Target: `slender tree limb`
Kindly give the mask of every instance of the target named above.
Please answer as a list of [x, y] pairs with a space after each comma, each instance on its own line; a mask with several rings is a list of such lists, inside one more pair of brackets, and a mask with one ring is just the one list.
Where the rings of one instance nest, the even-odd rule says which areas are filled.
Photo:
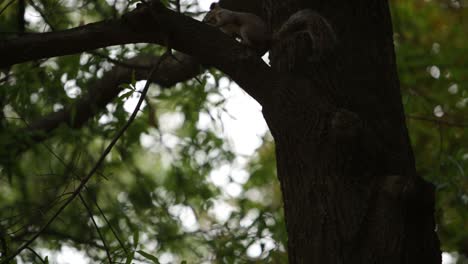
[[[110, 223], [110, 222], [105, 215], [103, 211], [97, 202], [98, 201], [94, 198], [93, 197], [93, 202], [101, 215], [106, 223], [107, 225], [110, 229], [114, 236], [117, 240], [119, 244], [127, 256], [128, 252], [125, 246], [121, 240], [117, 233]], [[87, 186], [85, 186], [85, 189], [88, 190]]]
[[143, 42], [152, 42], [153, 37], [147, 37], [144, 33], [137, 33], [123, 19], [106, 21], [90, 24], [72, 29], [63, 31], [29, 34], [13, 39], [0, 42], [0, 56], [2, 60], [0, 63], [0, 67], [2, 67], [26, 61], [72, 54], [113, 45]]
[[[13, 259], [38, 238], [54, 221], [61, 213], [80, 193], [90, 179], [99, 168], [113, 147], [119, 139], [128, 128], [136, 117], [139, 110], [149, 88], [150, 81], [148, 80], [146, 84], [141, 93], [141, 96], [132, 114], [127, 122], [117, 133], [113, 138], [89, 173], [82, 179], [79, 185], [70, 197], [64, 203], [53, 215], [47, 222], [45, 225], [40, 228], [38, 232], [34, 234], [31, 238], [18, 248], [14, 253], [9, 256], [7, 256], [0, 263], [3, 264], [9, 263]], [[165, 53], [154, 67], [153, 67], [148, 76], [153, 76], [157, 71], [162, 60], [167, 57], [168, 53]]]
[[100, 230], [100, 229], [95, 220], [91, 209], [83, 198], [80, 192], [78, 195], [83, 205], [86, 209], [91, 220], [103, 244], [109, 263], [110, 264], [114, 263], [112, 261], [111, 254], [105, 239]]
[[39, 257], [40, 262], [45, 264], [46, 262], [33, 248], [29, 247], [25, 248], [27, 249], [33, 253], [38, 259]]
[[112, 63], [117, 66], [121, 66], [127, 68], [134, 69], [138, 69], [149, 70], [151, 67], [145, 65], [133, 64], [128, 63], [125, 61], [113, 59], [108, 56], [97, 51], [88, 51], [87, 53], [91, 54], [98, 57], [102, 58]]
[[440, 119], [433, 118], [420, 116], [414, 115], [407, 115], [406, 114], [407, 118], [417, 120], [434, 123], [441, 125], [464, 128], [468, 127], [468, 123], [459, 123], [457, 122]]
[[75, 237], [69, 234], [60, 232], [61, 231], [53, 230], [49, 229], [49, 230], [44, 231], [43, 236], [49, 237], [54, 239], [67, 240], [68, 240], [76, 244], [89, 246], [92, 247], [99, 249], [104, 249], [102, 245], [100, 245], [95, 242], [94, 242], [92, 238], [88, 239], [86, 239], [79, 237]]
[[6, 4], [0, 11], [0, 15], [13, 3], [17, 0], [12, 0]]
[[[115, 230], [112, 226], [99, 205], [96, 200], [97, 199], [92, 199], [94, 203], [104, 220], [108, 226], [121, 247], [126, 254], [128, 253], [126, 248]], [[65, 168], [68, 168], [69, 166], [63, 159], [52, 150], [52, 148], [45, 143], [43, 143], [44, 147], [62, 164]], [[72, 169], [71, 168], [71, 172], [75, 177], [79, 178], [79, 175]], [[104, 249], [106, 250], [106, 254], [109, 250], [107, 246], [106, 247], [105, 241], [103, 241], [104, 245]], [[86, 185], [85, 186], [86, 191], [90, 191]], [[83, 199], [81, 195], [80, 193], [80, 199]], [[88, 208], [87, 204], [85, 206]], [[102, 237], [100, 233], [98, 234]], [[94, 223], [94, 218], [93, 221]]]
[[87, 96], [77, 100], [73, 105], [61, 110], [47, 115], [34, 121], [30, 121], [28, 126], [15, 134], [29, 135], [29, 137], [22, 137], [10, 142], [4, 142], [2, 149], [9, 150], [5, 155], [4, 162], [10, 157], [14, 157], [26, 150], [32, 145], [43, 141], [51, 136], [50, 132], [64, 123], [71, 128], [80, 128], [91, 118], [105, 107], [110, 102], [115, 99], [122, 89], [118, 86], [123, 83], [130, 83], [134, 72], [136, 80], [144, 79], [149, 77], [149, 80], [163, 87], [170, 87], [179, 82], [186, 81], [199, 74], [201, 69], [199, 64], [193, 57], [180, 53], [176, 53], [161, 62], [157, 75], [148, 76], [148, 72], [151, 65], [157, 64], [160, 59], [160, 57], [141, 54], [132, 59], [122, 62], [127, 65], [138, 66], [136, 69], [118, 65], [108, 72], [104, 74], [103, 78], [95, 81], [91, 86]]
[[[159, 59], [158, 57], [141, 54], [133, 59], [122, 61], [112, 59], [107, 56], [96, 51], [88, 51], [92, 54], [108, 60], [116, 65], [111, 71], [105, 74], [104, 78], [95, 82], [90, 88], [89, 96], [77, 100], [75, 104], [57, 112], [48, 115], [32, 122], [21, 134], [27, 134], [32, 135], [32, 140], [24, 139], [15, 140], [13, 153], [18, 154], [27, 149], [33, 143], [39, 142], [50, 136], [49, 132], [64, 123], [73, 128], [80, 128], [88, 119], [92, 117], [116, 97], [121, 90], [118, 84], [130, 82], [134, 74], [137, 79], [141, 79], [147, 77], [147, 73], [151, 68]], [[171, 58], [166, 59], [160, 66], [158, 75], [150, 77], [152, 81], [164, 87], [169, 87], [179, 82], [187, 80], [193, 77], [199, 82], [202, 82], [195, 76], [200, 73], [201, 68], [199, 64], [193, 57], [180, 53], [171, 54]], [[40, 13], [44, 20], [54, 32], [55, 29], [43, 12], [38, 6], [31, 3], [36, 10]]]

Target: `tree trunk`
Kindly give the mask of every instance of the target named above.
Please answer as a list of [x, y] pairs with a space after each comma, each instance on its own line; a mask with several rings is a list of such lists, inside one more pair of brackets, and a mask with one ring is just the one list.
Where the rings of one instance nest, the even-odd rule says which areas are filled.
[[333, 30], [336, 38], [335, 42], [319, 43], [323, 38], [310, 39], [306, 34], [298, 34], [294, 37], [274, 45], [270, 53], [271, 65], [275, 70], [294, 74], [298, 80], [276, 92], [274, 99], [263, 103], [264, 115], [275, 139], [279, 179], [282, 187], [288, 235], [289, 263], [441, 263], [438, 238], [435, 232], [434, 214], [434, 187], [416, 174], [413, 155], [406, 128], [395, 61], [390, 14], [387, 1], [364, 0], [360, 1], [333, 1], [265, 0], [264, 5], [264, 16], [275, 32], [291, 14], [299, 10], [310, 8], [325, 18]]

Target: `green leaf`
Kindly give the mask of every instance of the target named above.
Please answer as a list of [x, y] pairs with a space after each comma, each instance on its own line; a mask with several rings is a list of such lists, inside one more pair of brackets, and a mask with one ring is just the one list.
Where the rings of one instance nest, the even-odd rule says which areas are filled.
[[160, 1], [165, 7], [169, 7], [169, 0], [160, 0]]
[[127, 83], [122, 83], [124, 84], [120, 84], [118, 87], [122, 89], [132, 89], [131, 85]]
[[130, 252], [128, 255], [127, 253], [127, 258], [125, 264], [131, 264], [131, 263], [134, 259], [135, 251]]
[[160, 263], [157, 257], [154, 256], [141, 250], [140, 250], [136, 252], [140, 254], [147, 259], [151, 260], [153, 263], [158, 264]]
[[134, 90], [130, 90], [130, 91], [123, 93], [120, 97], [120, 99], [126, 99], [131, 96], [134, 92]]
[[133, 240], [135, 249], [136, 248], [139, 242], [139, 231], [137, 230], [135, 230], [133, 234]]

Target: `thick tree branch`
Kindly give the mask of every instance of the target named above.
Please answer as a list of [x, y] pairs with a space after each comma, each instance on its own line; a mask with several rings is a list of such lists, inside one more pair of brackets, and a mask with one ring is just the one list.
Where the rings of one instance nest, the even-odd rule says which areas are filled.
[[72, 54], [113, 45], [142, 42], [151, 42], [151, 39], [133, 31], [122, 19], [106, 21], [90, 24], [72, 29], [63, 31], [29, 34], [14, 39], [6, 40], [0, 43], [0, 56], [2, 60], [0, 63], [0, 67], [2, 67], [31, 60]]
[[[279, 88], [288, 87], [289, 91], [294, 91], [296, 86], [303, 87], [311, 86], [298, 78], [277, 73], [273, 71], [252, 51], [222, 33], [217, 29], [203, 24], [190, 18], [164, 8], [156, 8], [151, 13], [145, 5], [127, 14], [121, 19], [96, 23], [70, 30], [25, 36], [0, 44], [0, 55], [5, 53], [6, 64], [57, 55], [64, 55], [89, 49], [112, 44], [121, 44], [142, 41], [169, 44], [172, 48], [182, 51], [195, 57], [202, 63], [215, 66], [226, 73], [252, 96], [262, 104], [269, 98], [285, 98]], [[132, 69], [125, 67], [116, 67], [90, 88], [89, 96], [79, 100], [72, 106], [30, 123], [28, 130], [31, 140], [14, 145], [19, 153], [26, 149], [33, 143], [39, 142], [47, 138], [50, 131], [64, 123], [73, 128], [79, 128], [109, 102], [116, 97], [119, 92], [118, 85], [130, 81], [132, 76]], [[200, 69], [196, 60], [187, 55], [181, 55], [182, 63], [171, 58], [166, 61], [173, 66], [162, 65], [156, 81], [164, 86], [188, 79], [198, 74]], [[141, 68], [135, 71], [137, 79], [145, 78], [147, 70]], [[314, 91], [309, 92], [317, 95], [312, 97], [319, 103], [323, 95]], [[8, 47], [17, 52], [7, 53]], [[157, 16], [157, 25], [155, 24], [153, 16]], [[21, 54], [21, 56], [11, 56], [7, 54]], [[144, 66], [150, 67], [150, 61]], [[164, 29], [159, 28], [158, 25], [163, 25]], [[125, 64], [136, 64], [130, 61]], [[179, 69], [175, 72], [168, 69]], [[141, 55], [139, 60], [144, 60]]]
[[[73, 106], [49, 115], [30, 124], [29, 131], [34, 131], [49, 132], [60, 124], [65, 123], [69, 126], [75, 128], [81, 127], [84, 123], [98, 111], [100, 111], [104, 106], [115, 98], [121, 90], [118, 86], [123, 83], [127, 83], [131, 81], [133, 73], [135, 73], [135, 79], [140, 80], [146, 78], [151, 66], [157, 63], [160, 58], [141, 55], [129, 61], [128, 64], [139, 65], [143, 67], [136, 70], [130, 68], [118, 66], [95, 83], [91, 88], [88, 96], [77, 101]], [[184, 60], [187, 64], [175, 67], [179, 62], [169, 57], [162, 65], [158, 76], [152, 76], [151, 81], [159, 84], [165, 87], [168, 87], [178, 82], [187, 80], [199, 73], [199, 69], [189, 61]], [[180, 57], [186, 57], [182, 54], [179, 54]], [[73, 117], [72, 112], [77, 113]], [[40, 139], [34, 138], [36, 142]]]
[[[50, 132], [56, 128], [63, 124], [73, 128], [79, 128], [83, 126], [85, 122], [91, 118], [105, 107], [109, 103], [116, 98], [121, 90], [119, 84], [131, 82], [134, 71], [136, 80], [146, 79], [151, 66], [159, 62], [159, 57], [142, 54], [132, 59], [123, 62], [124, 66], [117, 65], [110, 71], [104, 74], [103, 78], [98, 80], [92, 84], [89, 90], [89, 94], [85, 97], [77, 100], [73, 106], [69, 106], [62, 110], [47, 115], [39, 119], [29, 122], [29, 126], [22, 131], [15, 134], [30, 135], [32, 138], [24, 137], [10, 142], [11, 146], [4, 146], [4, 149], [14, 150], [15, 156], [26, 150], [32, 145], [41, 142], [51, 136]], [[165, 59], [160, 65], [158, 73], [152, 76], [150, 81], [164, 87], [170, 87], [179, 82], [183, 82], [192, 78], [200, 73], [201, 68], [197, 61], [192, 57], [181, 53], [174, 53], [174, 57], [170, 56]], [[128, 65], [139, 66], [133, 69], [126, 66], [130, 66]], [[13, 154], [9, 150], [8, 155]]]
[[[198, 58], [202, 63], [216, 67], [228, 75], [256, 99], [261, 102], [268, 96], [273, 85], [273, 81], [278, 79], [277, 75], [251, 50], [232, 39], [215, 28], [163, 7], [156, 1], [152, 1], [152, 12], [146, 5], [124, 15], [122, 18], [90, 24], [72, 29], [61, 31], [38, 34], [31, 34], [0, 42], [0, 67], [37, 59], [71, 54], [113, 45], [143, 42], [165, 45], [169, 43], [172, 48]], [[158, 23], [155, 23], [152, 14], [157, 15]], [[255, 72], [255, 79], [251, 76]]]

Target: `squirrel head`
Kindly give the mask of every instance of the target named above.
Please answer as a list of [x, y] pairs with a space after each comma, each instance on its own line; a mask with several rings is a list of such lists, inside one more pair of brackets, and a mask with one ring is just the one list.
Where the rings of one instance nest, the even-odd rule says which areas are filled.
[[210, 5], [210, 10], [219, 9], [220, 7], [218, 3], [214, 2]]
[[208, 12], [203, 19], [203, 22], [210, 24], [216, 24], [217, 18], [216, 20], [216, 16], [217, 10], [221, 7], [219, 7], [218, 3], [214, 2], [210, 5], [210, 11], [208, 11]]

